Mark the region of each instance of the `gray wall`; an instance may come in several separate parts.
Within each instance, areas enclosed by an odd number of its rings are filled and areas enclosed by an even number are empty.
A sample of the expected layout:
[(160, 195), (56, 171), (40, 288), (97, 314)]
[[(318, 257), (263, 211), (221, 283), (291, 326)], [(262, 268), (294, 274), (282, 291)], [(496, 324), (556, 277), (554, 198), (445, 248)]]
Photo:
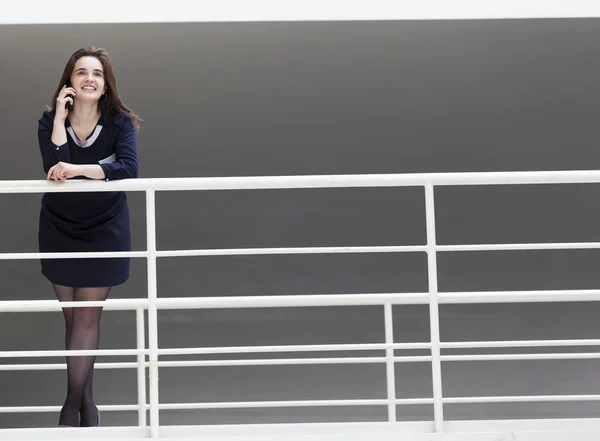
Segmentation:
[[(598, 110), (600, 94), (600, 19), (560, 20), (79, 25), (0, 26), (0, 131), (2, 138), (1, 180), (44, 179), (36, 136), (37, 121), (53, 93), (67, 58), (77, 48), (91, 44), (107, 48), (114, 59), (122, 98), (146, 120), (138, 135), (142, 177), (164, 177), (591, 169), (600, 164)], [(159, 249), (198, 248), (423, 244), (425, 239), (422, 189), (388, 189), (174, 192), (157, 195)], [(159, 297), (427, 291), (426, 259), (423, 254), (374, 254), (171, 258), (159, 260)], [(552, 241), (600, 241), (596, 185), (551, 186), (441, 188), (436, 193), (439, 244)], [(371, 307), (160, 312), (160, 347), (381, 342), (383, 338), (382, 309)], [(380, 365), (287, 367), (175, 368), (161, 370), (161, 401), (178, 401), (385, 398), (385, 369)], [(597, 251), (445, 253), (439, 256), (439, 283), (441, 291), (598, 288)], [(578, 304), (442, 306), (442, 340), (597, 338), (597, 304)], [(598, 361), (508, 361), (443, 364), (444, 393), (449, 396), (584, 393), (598, 393)], [(293, 421), (384, 420), (386, 408), (357, 408), (161, 412), (164, 424)], [(60, 349), (63, 341), (62, 317), (57, 313), (1, 314), (0, 350)], [(65, 372), (0, 372), (0, 406), (61, 405), (65, 387)], [(0, 252), (35, 252), (40, 195), (0, 195)], [(593, 403), (446, 405), (446, 418), (596, 417), (600, 407)], [(0, 261), (1, 300), (52, 299), (53, 294), (36, 261)], [(102, 371), (95, 374), (98, 404), (135, 403), (135, 371)], [(394, 308), (396, 342), (426, 341), (430, 338), (427, 306)], [(132, 348), (135, 344), (133, 312), (106, 312), (103, 319), (102, 348)], [(397, 393), (400, 398), (432, 396), (429, 364), (397, 364)], [(112, 291), (112, 298), (145, 297), (145, 261), (134, 260), (130, 282)], [(0, 414), (0, 427), (55, 425), (57, 414)], [(145, 248), (144, 203), (142, 194), (130, 194), (135, 250)], [(432, 419), (432, 406), (399, 407), (400, 420)], [(136, 413), (104, 413), (105, 425), (135, 424)]]

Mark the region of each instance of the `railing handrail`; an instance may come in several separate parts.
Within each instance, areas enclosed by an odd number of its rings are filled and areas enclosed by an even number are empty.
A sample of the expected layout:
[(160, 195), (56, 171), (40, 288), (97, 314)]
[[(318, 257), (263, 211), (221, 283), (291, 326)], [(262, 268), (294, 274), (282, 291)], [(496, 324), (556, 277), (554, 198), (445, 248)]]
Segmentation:
[[(157, 310), (182, 309), (217, 309), (250, 308), (302, 307), (355, 306), (381, 306), (386, 304), (399, 305), (428, 305), (428, 292), (408, 292), (406, 293), (381, 293), (290, 295), (205, 297), (187, 297), (157, 298), (156, 303)], [(516, 303), (539, 303), (600, 301), (600, 289), (574, 289), (566, 290), (487, 291), (457, 292), (439, 292), (439, 304)], [(95, 302), (58, 302), (58, 300), (12, 300), (0, 301), (0, 312), (42, 312), (61, 311), (63, 307), (95, 307), (102, 306), (106, 310), (147, 310), (149, 306), (149, 299), (110, 299)]]
[(212, 190), (288, 189), (311, 188), (394, 187), (399, 186), (421, 186), (428, 183), (437, 186), (480, 185), (506, 185), (576, 183), (600, 183), (600, 170), (568, 170), (566, 171), (526, 171), (504, 172), (460, 172), (438, 173), (312, 175), (217, 177), (163, 178), (142, 178), (110, 181), (88, 180), (72, 180), (60, 184), (47, 180), (10, 180), (0, 181), (0, 193), (88, 192), (115, 191), (135, 191), (154, 190), (159, 191)]

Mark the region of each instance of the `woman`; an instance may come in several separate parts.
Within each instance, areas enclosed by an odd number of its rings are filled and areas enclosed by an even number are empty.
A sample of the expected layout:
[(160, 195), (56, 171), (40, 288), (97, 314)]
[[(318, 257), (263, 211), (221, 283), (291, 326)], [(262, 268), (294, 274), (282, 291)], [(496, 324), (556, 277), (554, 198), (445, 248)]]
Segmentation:
[[(138, 162), (135, 129), (139, 127), (139, 119), (120, 99), (111, 60), (105, 50), (91, 47), (76, 51), (68, 61), (53, 99), (54, 107), (44, 113), (39, 121), (38, 134), (44, 170), (48, 179), (59, 183), (70, 178), (114, 180), (138, 177)], [(128, 203), (124, 192), (86, 192), (82, 193), (48, 193), (43, 195), (39, 226), (39, 252), (78, 252), (131, 251)], [(123, 284), (129, 277), (129, 258), (82, 258), (78, 259), (42, 259), (42, 273), (52, 284), (59, 301), (105, 301), (112, 286)], [(59, 417), (59, 426), (99, 426), (100, 416), (92, 396), (92, 382), (95, 357), (67, 357), (67, 395)], [(66, 348), (70, 350), (96, 350), (99, 343), (99, 325), (102, 308), (63, 308), (66, 325)]]

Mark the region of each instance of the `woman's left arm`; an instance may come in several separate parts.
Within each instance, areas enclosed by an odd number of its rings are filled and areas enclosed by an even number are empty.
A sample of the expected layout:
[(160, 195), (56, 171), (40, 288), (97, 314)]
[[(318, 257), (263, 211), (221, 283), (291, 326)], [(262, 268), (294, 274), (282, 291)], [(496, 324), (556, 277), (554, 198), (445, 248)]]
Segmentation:
[[(138, 155), (135, 129), (130, 118), (126, 117), (118, 135), (115, 147), (116, 161), (112, 163), (105, 163), (97, 165), (92, 165), (85, 175), (93, 179), (117, 180), (121, 179), (138, 178)], [(91, 170), (92, 166), (95, 170)]]

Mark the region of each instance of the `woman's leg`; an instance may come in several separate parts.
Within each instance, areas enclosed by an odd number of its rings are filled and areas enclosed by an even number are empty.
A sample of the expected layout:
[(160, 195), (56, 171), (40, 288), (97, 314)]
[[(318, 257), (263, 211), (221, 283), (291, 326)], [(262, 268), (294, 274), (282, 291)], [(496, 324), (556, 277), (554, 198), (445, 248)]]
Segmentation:
[[(74, 298), (75, 288), (67, 286), (53, 284), (53, 287), (57, 297), (60, 302), (73, 302)], [(72, 330), (73, 320), (73, 308), (63, 308), (63, 313), (66, 327), (65, 338), (65, 347), (67, 350)], [(84, 392), (84, 397), (82, 400), (82, 404), (80, 407), (80, 413), (83, 407), (83, 403), (86, 402), (89, 409), (89, 403), (93, 403), (92, 389), (93, 379), (93, 370), (88, 378)]]
[[(53, 284), (56, 295), (59, 302), (74, 302), (74, 296), (75, 288), (71, 287)], [(65, 348), (67, 348), (68, 343), (70, 336), (72, 328), (72, 308), (63, 308), (63, 313), (65, 321), (66, 328), (65, 337)]]
[[(68, 383), (67, 396), (61, 412), (59, 424), (73, 426), (98, 426), (98, 416), (96, 407), (93, 401), (91, 382), (95, 356), (72, 356), (67, 358)], [(68, 350), (97, 350), (99, 343), (99, 324), (102, 311), (101, 307), (86, 307), (82, 308), (72, 308), (72, 323), (71, 332), (67, 345)], [(102, 301), (106, 299), (111, 287), (100, 287), (98, 288), (75, 288), (74, 295), (74, 301), (78, 302), (89, 301)], [(81, 422), (79, 419), (81, 412)]]
[[(65, 286), (56, 284), (52, 284), (59, 302), (73, 302), (75, 289), (74, 287)], [(65, 349), (68, 349), (69, 342), (72, 330), (73, 316), (72, 312), (73, 308), (64, 308), (62, 309), (65, 321)], [(76, 427), (79, 426), (78, 414), (76, 422), (73, 418), (68, 419), (62, 416), (59, 421), (59, 425), (68, 425)]]

